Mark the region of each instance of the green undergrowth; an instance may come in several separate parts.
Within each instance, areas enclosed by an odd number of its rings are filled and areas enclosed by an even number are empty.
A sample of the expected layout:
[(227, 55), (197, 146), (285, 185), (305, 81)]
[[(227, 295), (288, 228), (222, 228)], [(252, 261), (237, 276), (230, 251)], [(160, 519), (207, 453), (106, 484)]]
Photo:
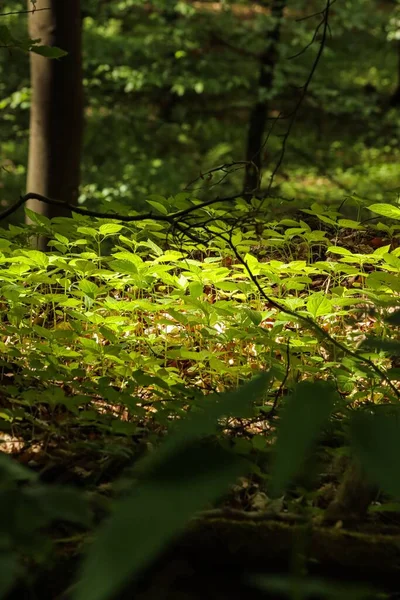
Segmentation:
[[(5, 515), (0, 570), (9, 573), (3, 588), (8, 589), (27, 571), (21, 555), (36, 565), (50, 561), (52, 544), (79, 548), (90, 530), (109, 513), (111, 518), (100, 532), (82, 570), (81, 583), (71, 597), (80, 600), (108, 598), (134, 574), (147, 566), (197, 511), (207, 506), (239, 506), (247, 510), (288, 510), (304, 517), (323, 518), (328, 488), (340, 478), (329, 465), (348, 456), (351, 443), (372, 480), (384, 491), (385, 510), (398, 511), (399, 483), (393, 476), (399, 454), (397, 422), (386, 409), (397, 411), (400, 375), (398, 327), (400, 279), (400, 208), (383, 203), (369, 206), (372, 221), (361, 223), (316, 203), (293, 217), (263, 221), (257, 201), (252, 201), (250, 219), (237, 220), (234, 228), (229, 220), (250, 210), (240, 199), (229, 211), (213, 206), (199, 208), (194, 219), (186, 212), (174, 227), (152, 219), (133, 222), (90, 218), (80, 215), (50, 221), (29, 211), (34, 224), (0, 231), (1, 368), (0, 423), (3, 449), (16, 460), (0, 462), (3, 482), (0, 497)], [(192, 209), (197, 202), (182, 196), (167, 199), (153, 196), (148, 201), (155, 216)], [(49, 251), (32, 249), (32, 237), (47, 236)], [(110, 547), (115, 554), (111, 578), (98, 564), (109, 565)], [(135, 456), (135, 465), (117, 485), (115, 480)], [(309, 454), (317, 440), (320, 448), (310, 463)], [(187, 226), (188, 239), (182, 240), (182, 226)], [(75, 485), (75, 489), (60, 487), (61, 482)]]
[[(390, 399), (391, 392), (370, 369), (295, 318), (293, 313), (314, 320), (324, 331), (353, 351), (372, 333), (378, 341), (392, 336), (384, 317), (398, 304), (400, 260), (399, 226), (380, 223), (373, 228), (343, 218), (337, 213), (316, 206), (303, 212), (303, 220), (284, 219), (264, 225), (260, 233), (236, 231), (231, 240), (243, 258), (242, 264), (227, 245), (216, 239), (200, 250), (192, 243), (169, 245), (162, 227), (144, 222), (139, 225), (90, 221), (82, 216), (69, 220), (58, 219), (51, 227), (50, 249), (46, 254), (25, 245), (29, 230), (12, 226), (1, 236), (2, 393), (8, 400), (1, 413), (3, 429), (11, 430), (26, 417), (35, 422), (36, 404), (46, 405), (53, 418), (54, 431), (67, 426), (75, 416), (82, 425), (96, 425), (116, 433), (135, 434), (137, 421), (150, 413), (161, 426), (209, 392), (222, 392), (244, 381), (260, 370), (269, 370), (274, 380), (266, 406), (275, 396), (304, 378), (323, 378), (335, 381), (341, 396), (352, 401), (362, 398), (380, 402)], [(388, 377), (396, 381), (399, 371), (387, 348), (369, 348), (366, 356), (388, 370)], [(36, 215), (37, 231), (49, 232), (49, 223)], [(63, 419), (54, 418), (61, 409), (67, 409)], [(312, 229), (306, 220), (312, 216), (316, 223)], [(258, 285), (249, 276), (249, 268)]]

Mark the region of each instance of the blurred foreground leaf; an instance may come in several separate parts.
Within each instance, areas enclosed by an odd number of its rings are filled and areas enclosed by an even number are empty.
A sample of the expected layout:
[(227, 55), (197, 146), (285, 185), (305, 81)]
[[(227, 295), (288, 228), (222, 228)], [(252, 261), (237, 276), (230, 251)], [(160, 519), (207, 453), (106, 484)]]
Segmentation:
[(271, 488), (274, 495), (279, 495), (299, 472), (308, 452), (311, 448), (322, 428), (329, 418), (335, 402), (338, 398), (337, 392), (331, 384), (322, 381), (310, 382), (304, 381), (297, 385), (288, 399), (279, 424), (277, 439), (275, 447), (276, 452), (271, 475)]
[(354, 415), (351, 425), (352, 442), (355, 452), (361, 461), (366, 473), (374, 483), (378, 484), (385, 492), (398, 497), (400, 493), (400, 423), (398, 414), (394, 414), (378, 412), (374, 414), (365, 412), (359, 412)]
[(141, 461), (138, 471), (142, 477), (141, 482), (131, 495), (118, 503), (114, 514), (101, 530), (91, 549), (83, 566), (82, 576), (75, 593), (74, 600), (104, 600), (111, 597), (126, 583), (153, 560), (173, 537), (183, 529), (191, 516), (222, 494), (225, 490), (246, 468), (246, 462), (234, 455), (225, 451), (212, 441), (200, 441), (204, 436), (212, 434), (217, 428), (219, 418), (229, 415), (243, 416), (249, 413), (253, 401), (260, 398), (266, 390), (270, 377), (266, 374), (256, 378), (238, 390), (213, 399), (204, 398), (205, 411), (191, 414), (167, 440), (159, 451)]

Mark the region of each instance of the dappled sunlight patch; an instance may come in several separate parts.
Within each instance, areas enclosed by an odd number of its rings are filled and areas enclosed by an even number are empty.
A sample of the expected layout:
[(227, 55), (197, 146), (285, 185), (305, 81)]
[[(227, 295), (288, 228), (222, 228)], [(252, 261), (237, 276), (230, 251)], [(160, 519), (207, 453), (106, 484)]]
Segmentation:
[[(25, 441), (22, 437), (14, 436), (0, 431), (0, 451), (9, 454), (14, 454), (20, 452), (25, 446)], [(0, 417), (4, 418), (1, 414), (1, 409), (0, 412)], [(35, 451), (32, 446), (31, 452)]]

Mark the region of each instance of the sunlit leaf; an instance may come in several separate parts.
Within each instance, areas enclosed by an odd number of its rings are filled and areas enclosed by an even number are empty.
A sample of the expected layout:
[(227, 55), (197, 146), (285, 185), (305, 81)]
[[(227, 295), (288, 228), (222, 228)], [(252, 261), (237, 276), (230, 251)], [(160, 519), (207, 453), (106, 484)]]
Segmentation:
[(342, 247), (336, 246), (329, 246), (326, 251), (334, 254), (345, 255), (352, 255), (352, 253), (347, 249)]
[(321, 316), (328, 314), (332, 312), (332, 301), (322, 292), (317, 292), (319, 293), (312, 294), (309, 298), (306, 305), (308, 311), (314, 319)]
[(400, 258), (391, 253), (387, 253), (383, 256), (385, 263), (386, 263), (395, 269), (400, 273)]
[(359, 222), (349, 219), (339, 219), (337, 224), (341, 227), (351, 229), (364, 229), (364, 228)]
[(55, 239), (56, 239), (63, 244), (67, 246), (69, 243), (69, 242), (68, 238), (58, 233), (55, 233), (54, 235)]
[(113, 260), (113, 261), (109, 263), (109, 266), (116, 271), (120, 273), (133, 274), (137, 274), (138, 270), (136, 266), (132, 261), (128, 260)]
[(147, 240), (146, 244), (149, 248), (153, 250), (156, 255), (157, 256), (161, 256), (163, 255), (163, 251), (162, 248), (161, 248), (151, 240)]
[(99, 293), (99, 289), (97, 285), (93, 282), (85, 279), (83, 279), (78, 282), (78, 285), (79, 289), (89, 296), (94, 297)]
[(35, 46), (35, 45), (31, 47), (31, 51), (36, 54), (40, 55), (47, 58), (56, 59), (66, 56), (69, 53), (57, 47), (41, 46)]
[(189, 285), (189, 289), (190, 295), (194, 298), (199, 298), (203, 293), (203, 284), (199, 282), (191, 282)]
[(41, 252), (37, 250), (24, 250), (22, 254), (29, 258), (32, 262), (41, 267), (45, 268), (47, 267), (49, 263), (49, 259), (47, 255), (43, 252)]
[(98, 231), (92, 228), (88, 227), (78, 227), (77, 232), (85, 235), (89, 235), (90, 237), (97, 238), (98, 234)]
[(124, 226), (116, 223), (104, 223), (106, 224), (102, 224), (99, 228), (99, 233), (104, 236), (109, 235), (115, 234), (119, 232), (120, 232), (123, 227)]
[(390, 204), (386, 204), (382, 203), (383, 204), (374, 204), (368, 207), (369, 210), (377, 214), (381, 215), (385, 217), (390, 218), (397, 220), (400, 220), (400, 208), (397, 207)]

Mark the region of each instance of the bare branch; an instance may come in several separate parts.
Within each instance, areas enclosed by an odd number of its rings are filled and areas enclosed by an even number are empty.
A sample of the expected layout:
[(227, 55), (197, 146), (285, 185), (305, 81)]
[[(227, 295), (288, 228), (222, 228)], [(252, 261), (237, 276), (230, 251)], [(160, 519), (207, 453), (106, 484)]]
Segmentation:
[(83, 208), (58, 200), (49, 198), (40, 194), (30, 192), (21, 197), (18, 201), (0, 213), (0, 221), (11, 215), (29, 200), (34, 199), (38, 200), (44, 203), (65, 208), (80, 215), (97, 218), (112, 219), (119, 220), (123, 222), (138, 222), (150, 219), (154, 221), (159, 221), (173, 223), (183, 217), (193, 212), (220, 202), (224, 202), (233, 200), (239, 198), (240, 194), (228, 197), (216, 198), (195, 205), (168, 215), (158, 215), (152, 212), (132, 216), (115, 213), (104, 213)]
[(221, 234), (219, 237), (225, 241), (230, 247), (238, 261), (243, 265), (252, 281), (261, 295), (270, 305), (288, 315), (300, 321), (310, 329), (317, 333), (320, 338), (328, 342), (349, 356), (360, 362), (368, 365), (378, 376), (381, 380), (386, 382), (398, 399), (400, 399), (400, 392), (392, 382), (385, 372), (375, 365), (373, 361), (355, 351), (350, 350), (349, 348), (334, 338), (313, 320), (303, 315), (281, 305), (272, 298), (267, 295), (248, 265), (244, 258), (240, 254), (232, 242)]
[(282, 164), (286, 151), (287, 143), (295, 122), (297, 115), (306, 95), (325, 48), (327, 36), (329, 32), (329, 21), (330, 9), (335, 0), (327, 0), (325, 9), (319, 13), (322, 17), (321, 21), (314, 32), (313, 41), (316, 39), (316, 34), (322, 26), (322, 36), (320, 46), (306, 81), (302, 88), (302, 92), (290, 117), (290, 120), (286, 131), (283, 137), (280, 154), (273, 171), (270, 177), (270, 181), (267, 190), (266, 195), (269, 195), (275, 178), (278, 171)]

